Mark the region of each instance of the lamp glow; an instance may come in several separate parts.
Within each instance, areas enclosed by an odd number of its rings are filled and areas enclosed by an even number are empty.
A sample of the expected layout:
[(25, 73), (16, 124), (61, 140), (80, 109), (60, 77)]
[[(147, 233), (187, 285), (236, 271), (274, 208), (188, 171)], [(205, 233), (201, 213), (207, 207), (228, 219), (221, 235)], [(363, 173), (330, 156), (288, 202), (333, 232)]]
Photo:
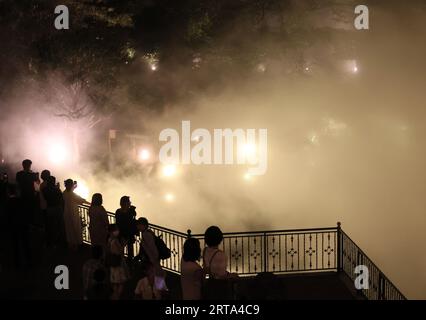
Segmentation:
[(175, 199), (175, 195), (171, 193), (166, 193), (164, 197), (165, 201), (168, 202), (173, 202)]
[(164, 166), (162, 171), (163, 175), (163, 176), (167, 177), (171, 177), (175, 175), (177, 170), (175, 165), (168, 165)]
[(60, 164), (66, 161), (66, 160), (68, 156), (68, 150), (61, 144), (54, 144), (49, 147), (48, 154), (48, 158), (51, 163), (56, 164)]
[(150, 150), (145, 149), (141, 149), (138, 154), (138, 157), (140, 161), (146, 161), (150, 159), (151, 155), (149, 151)]
[(84, 181), (80, 181), (80, 179), (77, 183), (77, 187), (74, 191), (75, 193), (84, 199), (88, 199), (89, 197), (90, 192), (88, 187)]

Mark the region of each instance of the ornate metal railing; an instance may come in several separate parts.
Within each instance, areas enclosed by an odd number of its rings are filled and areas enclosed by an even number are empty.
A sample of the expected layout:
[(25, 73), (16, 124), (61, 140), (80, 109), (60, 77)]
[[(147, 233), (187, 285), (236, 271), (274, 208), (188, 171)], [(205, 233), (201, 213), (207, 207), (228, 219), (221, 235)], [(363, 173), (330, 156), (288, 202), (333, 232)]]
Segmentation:
[(360, 291), (368, 300), (405, 300), (406, 298), (372, 261), (352, 240), (346, 233), (340, 230), (339, 234), (341, 246), (339, 247), (341, 259), (340, 260), (340, 270), (344, 272), (353, 282), (358, 275), (355, 271), (356, 266), (363, 265), (368, 268), (368, 289), (364, 289)]
[[(284, 230), (257, 232), (242, 232), (224, 233), (224, 239), (220, 248), (227, 254), (228, 270), (243, 276), (254, 275), (261, 272), (272, 272), (278, 274), (315, 272), (344, 272), (353, 282), (358, 275), (354, 273), (356, 265), (364, 265), (368, 267), (369, 273), (369, 288), (359, 292), (368, 299), (391, 300), (400, 300), (406, 298), (355, 243), (341, 230), (339, 222), (336, 227), (324, 228)], [(161, 236), (171, 251), (171, 258), (162, 261), (162, 268), (174, 273), (180, 273), (180, 260), (182, 255), (184, 242), (190, 236), (200, 239), (202, 247), (204, 246), (204, 236), (200, 234), (183, 233), (156, 225), (150, 223), (150, 227), (156, 235)], [(87, 207), (81, 205), (80, 214), (83, 225), (83, 239), (86, 243), (90, 243), (90, 238), (87, 226), (89, 221)], [(136, 254), (139, 250), (140, 239), (137, 237), (134, 249)], [(112, 213), (108, 213), (110, 223), (115, 223), (115, 217)]]
[[(286, 230), (262, 232), (246, 232), (224, 233), (224, 239), (221, 245), (221, 249), (227, 254), (228, 266), (228, 270), (243, 275), (252, 275), (262, 272), (287, 273), (301, 272), (328, 271), (336, 270), (337, 265), (336, 252), (336, 228), (322, 228), (318, 229), (308, 229)], [(203, 235), (194, 235), (194, 237), (200, 238), (202, 245), (204, 245)]]

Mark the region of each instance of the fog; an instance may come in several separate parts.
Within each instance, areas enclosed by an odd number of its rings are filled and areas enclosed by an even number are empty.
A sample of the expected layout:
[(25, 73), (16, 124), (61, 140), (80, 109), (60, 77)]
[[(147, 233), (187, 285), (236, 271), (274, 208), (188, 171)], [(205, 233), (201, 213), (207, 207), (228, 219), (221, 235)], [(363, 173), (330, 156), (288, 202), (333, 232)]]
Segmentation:
[[(426, 298), (426, 243), (426, 208), (425, 126), (426, 44), (425, 40), (426, 28), (425, 10), (401, 5), (397, 10), (371, 10), (371, 30), (355, 35), (362, 45), (358, 47), (354, 57), (329, 61), (335, 68), (332, 72), (315, 62), (315, 55), (323, 52), (314, 48), (306, 54), (313, 61), (304, 76), (287, 76), (284, 71), (277, 69), (273, 60), (265, 61), (261, 71), (255, 69), (249, 77), (236, 82), (223, 80), (210, 92), (195, 95), (190, 99), (168, 107), (163, 113), (153, 116), (137, 115), (129, 122), (135, 131), (141, 126), (156, 146), (160, 131), (166, 128), (180, 129), (181, 121), (190, 119), (192, 128), (205, 128), (211, 131), (216, 128), (266, 128), (268, 132), (268, 169), (265, 175), (248, 180), (243, 179), (247, 166), (178, 166), (177, 176), (166, 179), (154, 175), (148, 178), (144, 172), (123, 173), (119, 164), (114, 165), (111, 173), (101, 169), (96, 161), (79, 161), (70, 154), (58, 163), (46, 154), (44, 144), (57, 143), (72, 149), (72, 132), (78, 131), (80, 153), (105, 152), (105, 140), (85, 123), (69, 122), (52, 114), (46, 98), (37, 93), (40, 87), (50, 91), (45, 83), (14, 91), (6, 102), (9, 112), (1, 118), (1, 135), (5, 153), (19, 163), (22, 157), (32, 158), (35, 172), (49, 167), (60, 180), (71, 177), (88, 185), (89, 193), (102, 192), (106, 209), (113, 212), (117, 208), (120, 196), (129, 195), (140, 216), (145, 216), (153, 223), (181, 231), (191, 230), (200, 234), (210, 224), (220, 225), (224, 231), (260, 230), (335, 226), (339, 220), (344, 230), (409, 298)], [(114, 119), (106, 119), (103, 127), (114, 126)], [(164, 201), (167, 193), (175, 195), (173, 201)], [(336, 33), (334, 41), (342, 41), (342, 35)], [(353, 62), (359, 68), (354, 73)], [(189, 76), (183, 71), (182, 78)]]

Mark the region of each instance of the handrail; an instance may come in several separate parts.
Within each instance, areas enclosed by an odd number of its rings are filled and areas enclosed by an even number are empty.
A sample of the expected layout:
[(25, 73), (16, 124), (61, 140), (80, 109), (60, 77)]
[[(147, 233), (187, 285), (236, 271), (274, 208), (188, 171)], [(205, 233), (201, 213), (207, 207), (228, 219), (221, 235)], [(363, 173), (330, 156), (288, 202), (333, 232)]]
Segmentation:
[[(359, 293), (368, 299), (380, 299), (405, 300), (406, 298), (372, 261), (341, 228), (339, 222), (336, 227), (240, 232), (229, 232), (223, 233), (223, 240), (220, 247), (227, 256), (228, 270), (243, 275), (254, 275), (260, 272), (270, 272), (278, 274), (300, 273), (307, 272), (341, 272), (354, 282), (357, 275), (354, 271), (356, 266), (364, 264), (369, 268), (369, 281), (370, 289), (359, 290)], [(184, 242), (189, 237), (198, 238), (204, 247), (204, 234), (191, 234), (191, 229), (186, 233), (177, 231), (150, 223), (150, 227), (156, 235), (161, 236), (171, 250), (171, 257), (161, 262), (163, 268), (171, 272), (180, 274), (180, 260), (182, 255)], [(90, 237), (87, 226), (89, 218), (87, 206), (79, 206), (83, 227), (83, 239), (86, 243), (90, 243)], [(134, 246), (134, 252), (138, 252), (141, 239), (137, 237)], [(108, 211), (109, 222), (115, 222), (115, 215)]]
[[(369, 271), (369, 289), (363, 289), (359, 291), (368, 299), (387, 300), (406, 300), (406, 298), (401, 292), (365, 253), (344, 231), (341, 231), (342, 235), (342, 242), (346, 241), (350, 244), (343, 248), (342, 256), (343, 258), (343, 271), (354, 281), (357, 275), (353, 273), (353, 268), (358, 265), (366, 265)], [(352, 254), (356, 259), (349, 258)]]

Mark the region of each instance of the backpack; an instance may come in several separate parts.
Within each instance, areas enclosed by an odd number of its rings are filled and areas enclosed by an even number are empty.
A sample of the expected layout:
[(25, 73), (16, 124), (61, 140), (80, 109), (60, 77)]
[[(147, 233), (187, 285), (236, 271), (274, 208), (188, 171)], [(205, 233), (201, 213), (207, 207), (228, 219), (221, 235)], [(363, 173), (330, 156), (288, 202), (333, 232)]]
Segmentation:
[[(157, 236), (152, 230), (147, 230), (150, 232), (151, 232), (154, 238), (154, 242), (158, 252), (159, 258), (160, 260), (164, 260), (170, 258), (171, 256), (171, 251), (167, 246), (163, 240), (161, 236)], [(143, 239), (143, 234), (142, 237)]]
[(160, 260), (164, 260), (170, 258), (171, 256), (171, 251), (167, 246), (161, 237), (162, 236), (158, 236), (154, 235), (155, 243), (156, 246), (158, 251), (159, 257)]

